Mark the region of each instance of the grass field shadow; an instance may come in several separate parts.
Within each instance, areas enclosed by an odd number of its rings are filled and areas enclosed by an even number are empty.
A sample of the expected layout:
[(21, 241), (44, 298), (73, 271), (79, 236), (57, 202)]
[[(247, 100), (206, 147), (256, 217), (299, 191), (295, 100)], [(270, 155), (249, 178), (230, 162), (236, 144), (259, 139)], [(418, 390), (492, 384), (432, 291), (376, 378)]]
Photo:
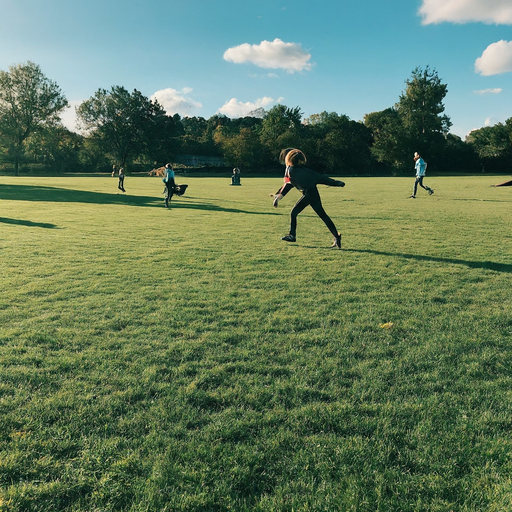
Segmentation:
[(57, 229), (58, 227), (57, 225), (50, 223), (44, 223), (36, 222), (20, 219), (16, 219), (10, 218), (0, 217), (0, 223), (20, 225), (31, 227), (37, 227), (51, 229)]
[[(76, 190), (53, 187), (26, 185), (9, 185), (1, 184), (0, 189), (0, 199), (20, 201), (34, 201), (97, 204), (111, 204), (144, 207), (163, 207), (163, 197), (141, 196), (126, 194)], [(182, 202), (181, 199), (173, 198), (170, 209), (190, 208), (191, 209), (233, 213), (243, 213), (259, 215), (277, 215), (273, 212), (248, 211), (235, 208), (223, 207), (212, 203), (202, 202)], [(189, 197), (185, 199), (195, 199)]]
[(385, 256), (398, 257), (408, 259), (412, 259), (420, 261), (431, 261), (443, 263), (463, 265), (472, 268), (476, 268), (506, 273), (512, 273), (512, 265), (510, 264), (499, 263), (488, 261), (473, 261), (450, 258), (446, 258), (433, 256), (397, 253), (373, 250), (353, 249), (347, 249), (344, 251), (349, 252), (380, 255), (381, 256)]

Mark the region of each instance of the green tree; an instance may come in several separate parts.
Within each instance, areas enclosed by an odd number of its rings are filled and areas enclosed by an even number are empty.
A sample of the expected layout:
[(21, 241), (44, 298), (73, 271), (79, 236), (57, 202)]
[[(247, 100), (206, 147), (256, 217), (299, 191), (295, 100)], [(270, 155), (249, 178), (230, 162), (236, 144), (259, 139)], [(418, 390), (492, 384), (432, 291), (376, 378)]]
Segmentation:
[(411, 78), (406, 81), (406, 89), (400, 96), (399, 101), (395, 106), (402, 123), (410, 152), (417, 151), (432, 158), (443, 151), (444, 138), (452, 124), (448, 116), (443, 114), (445, 109), (443, 101), (448, 91), (447, 85), (442, 83), (437, 71), (428, 66), (424, 69), (418, 67), (413, 70)]
[(261, 161), (261, 144), (258, 136), (254, 129), (246, 128), (241, 128), (238, 132), (233, 134), (219, 126), (214, 135), (214, 140), (221, 148), (224, 157), (231, 165), (239, 167), (256, 167)]
[(406, 161), (409, 152), (408, 143), (403, 124), (398, 112), (395, 108), (392, 107), (382, 111), (364, 115), (364, 124), (370, 130), (373, 140), (371, 144), (371, 154), (377, 161), (391, 167), (398, 168), (402, 167)]
[(39, 66), (30, 62), (9, 67), (9, 71), (0, 71), (0, 135), (14, 160), (15, 174), (18, 175), (19, 163), (24, 151), (24, 143), (33, 133), (58, 125), (60, 121), (59, 114), (68, 106), (68, 102), (55, 82), (48, 79), (42, 72)]
[(308, 129), (304, 147), (310, 147), (309, 141), (314, 141), (314, 149), (310, 154), (309, 160), (330, 173), (338, 173), (360, 171), (368, 171), (372, 166), (372, 160), (370, 152), (371, 132), (364, 124), (351, 120), (347, 115), (339, 115), (334, 112), (323, 112), (310, 116), (305, 122)]
[(26, 154), (31, 156), (32, 160), (36, 163), (42, 164), (47, 167), (50, 167), (58, 172), (69, 170), (77, 171), (80, 167), (79, 160), (79, 156), (83, 143), (84, 137), (78, 134), (70, 131), (66, 128), (61, 126), (57, 126), (43, 131), (34, 132), (27, 140), (25, 146)]
[(291, 145), (296, 146), (300, 146), (302, 126), (302, 112), (300, 107), (289, 108), (282, 104), (278, 104), (270, 109), (265, 116), (261, 124), (260, 135), (261, 142), (270, 155), (278, 155), (281, 149)]
[(121, 86), (113, 86), (110, 91), (99, 89), (94, 96), (82, 103), (77, 110), (77, 117), (81, 128), (85, 129), (92, 141), (120, 166), (124, 167), (135, 158), (145, 155), (149, 157), (154, 155), (158, 158), (160, 154), (162, 138), (166, 137), (166, 116), (164, 110), (157, 101), (152, 101), (136, 90), (131, 93)]

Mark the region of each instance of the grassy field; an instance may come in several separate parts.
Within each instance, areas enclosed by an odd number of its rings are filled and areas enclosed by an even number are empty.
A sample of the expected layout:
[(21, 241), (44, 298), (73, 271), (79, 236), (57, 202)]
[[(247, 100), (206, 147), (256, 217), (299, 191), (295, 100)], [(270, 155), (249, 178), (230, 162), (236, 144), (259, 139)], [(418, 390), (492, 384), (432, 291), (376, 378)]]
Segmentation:
[(280, 178), (243, 178), (241, 187), (231, 187), (229, 178), (177, 178), (190, 185), (186, 195), (163, 209), (162, 183), (159, 178), (126, 177), (126, 194), (117, 194), (117, 179), (108, 177), (0, 177), (0, 511), (501, 511), (512, 510), (512, 188), (491, 188), (503, 178), (483, 177), (426, 178), (436, 194), (409, 199), (414, 178), (347, 178), (345, 189), (320, 187), (325, 208), (343, 234), (343, 251), (328, 250), (333, 237), (309, 208), (299, 216), (297, 244), (287, 244), (279, 239), (287, 233), (289, 211), (299, 194), (293, 190), (275, 210), (268, 196), (281, 184)]

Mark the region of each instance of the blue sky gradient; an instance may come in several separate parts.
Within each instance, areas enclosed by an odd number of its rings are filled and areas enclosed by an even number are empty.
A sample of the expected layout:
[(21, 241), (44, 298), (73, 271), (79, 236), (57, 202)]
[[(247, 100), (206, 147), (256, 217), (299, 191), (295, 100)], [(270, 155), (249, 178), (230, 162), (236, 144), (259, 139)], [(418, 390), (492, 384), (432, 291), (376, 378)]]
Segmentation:
[(397, 102), (413, 69), (418, 66), (435, 68), (448, 89), (444, 110), (453, 123), (451, 132), (464, 138), (470, 130), (503, 121), (512, 116), (512, 0), (338, 0), (294, 1), (278, 0), (87, 0), (0, 0), (0, 69), (7, 70), (10, 65), (32, 61), (39, 65), (46, 76), (56, 82), (72, 105), (64, 119), (68, 126), (73, 126), (74, 106), (89, 98), (99, 89), (118, 85), (158, 99), (170, 114), (197, 115), (207, 118), (219, 112), (236, 118), (260, 106), (268, 109), (279, 102), (291, 107), (299, 106), (306, 116), (324, 111), (344, 114), (359, 122), (365, 114), (386, 109)]

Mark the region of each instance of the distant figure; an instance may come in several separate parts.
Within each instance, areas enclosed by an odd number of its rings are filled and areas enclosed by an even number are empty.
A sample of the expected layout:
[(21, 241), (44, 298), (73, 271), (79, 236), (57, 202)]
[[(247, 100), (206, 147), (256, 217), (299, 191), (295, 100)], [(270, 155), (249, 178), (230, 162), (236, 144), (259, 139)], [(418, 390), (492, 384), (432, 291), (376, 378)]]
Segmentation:
[(119, 174), (118, 189), (122, 191), (123, 193), (126, 192), (124, 188), (124, 177), (125, 179), (124, 169), (121, 167), (119, 170)]
[(415, 198), (416, 196), (418, 185), (427, 191), (430, 195), (434, 194), (434, 190), (432, 188), (423, 185), (423, 179), (426, 172), (427, 164), (421, 157), (418, 152), (414, 152), (414, 158), (415, 164), (416, 176), (413, 193), (409, 198)]
[(333, 222), (324, 210), (317, 187), (318, 183), (330, 186), (341, 187), (345, 186), (344, 182), (330, 178), (305, 167), (306, 158), (303, 152), (297, 149), (292, 149), (285, 155), (285, 163), (286, 167), (285, 176), (290, 179), (290, 183), (285, 182), (282, 188), (289, 189), (290, 185), (298, 189), (303, 194), (293, 208), (290, 215), (290, 227), (288, 235), (283, 236), (282, 240), (289, 242), (296, 242), (296, 236), (297, 216), (309, 205), (325, 224), (333, 236), (334, 240), (331, 247), (337, 249), (341, 249), (341, 235), (337, 230)]
[(175, 190), (175, 176), (174, 172), (170, 163), (165, 165), (165, 176), (162, 180), (165, 184), (165, 207), (168, 208), (170, 202)]
[(117, 169), (117, 166), (114, 164), (112, 168), (113, 169), (112, 172), (112, 177), (114, 177), (116, 173)]
[(240, 169), (236, 167), (236, 168), (233, 169), (233, 172), (231, 180), (231, 185), (241, 185), (240, 178)]

